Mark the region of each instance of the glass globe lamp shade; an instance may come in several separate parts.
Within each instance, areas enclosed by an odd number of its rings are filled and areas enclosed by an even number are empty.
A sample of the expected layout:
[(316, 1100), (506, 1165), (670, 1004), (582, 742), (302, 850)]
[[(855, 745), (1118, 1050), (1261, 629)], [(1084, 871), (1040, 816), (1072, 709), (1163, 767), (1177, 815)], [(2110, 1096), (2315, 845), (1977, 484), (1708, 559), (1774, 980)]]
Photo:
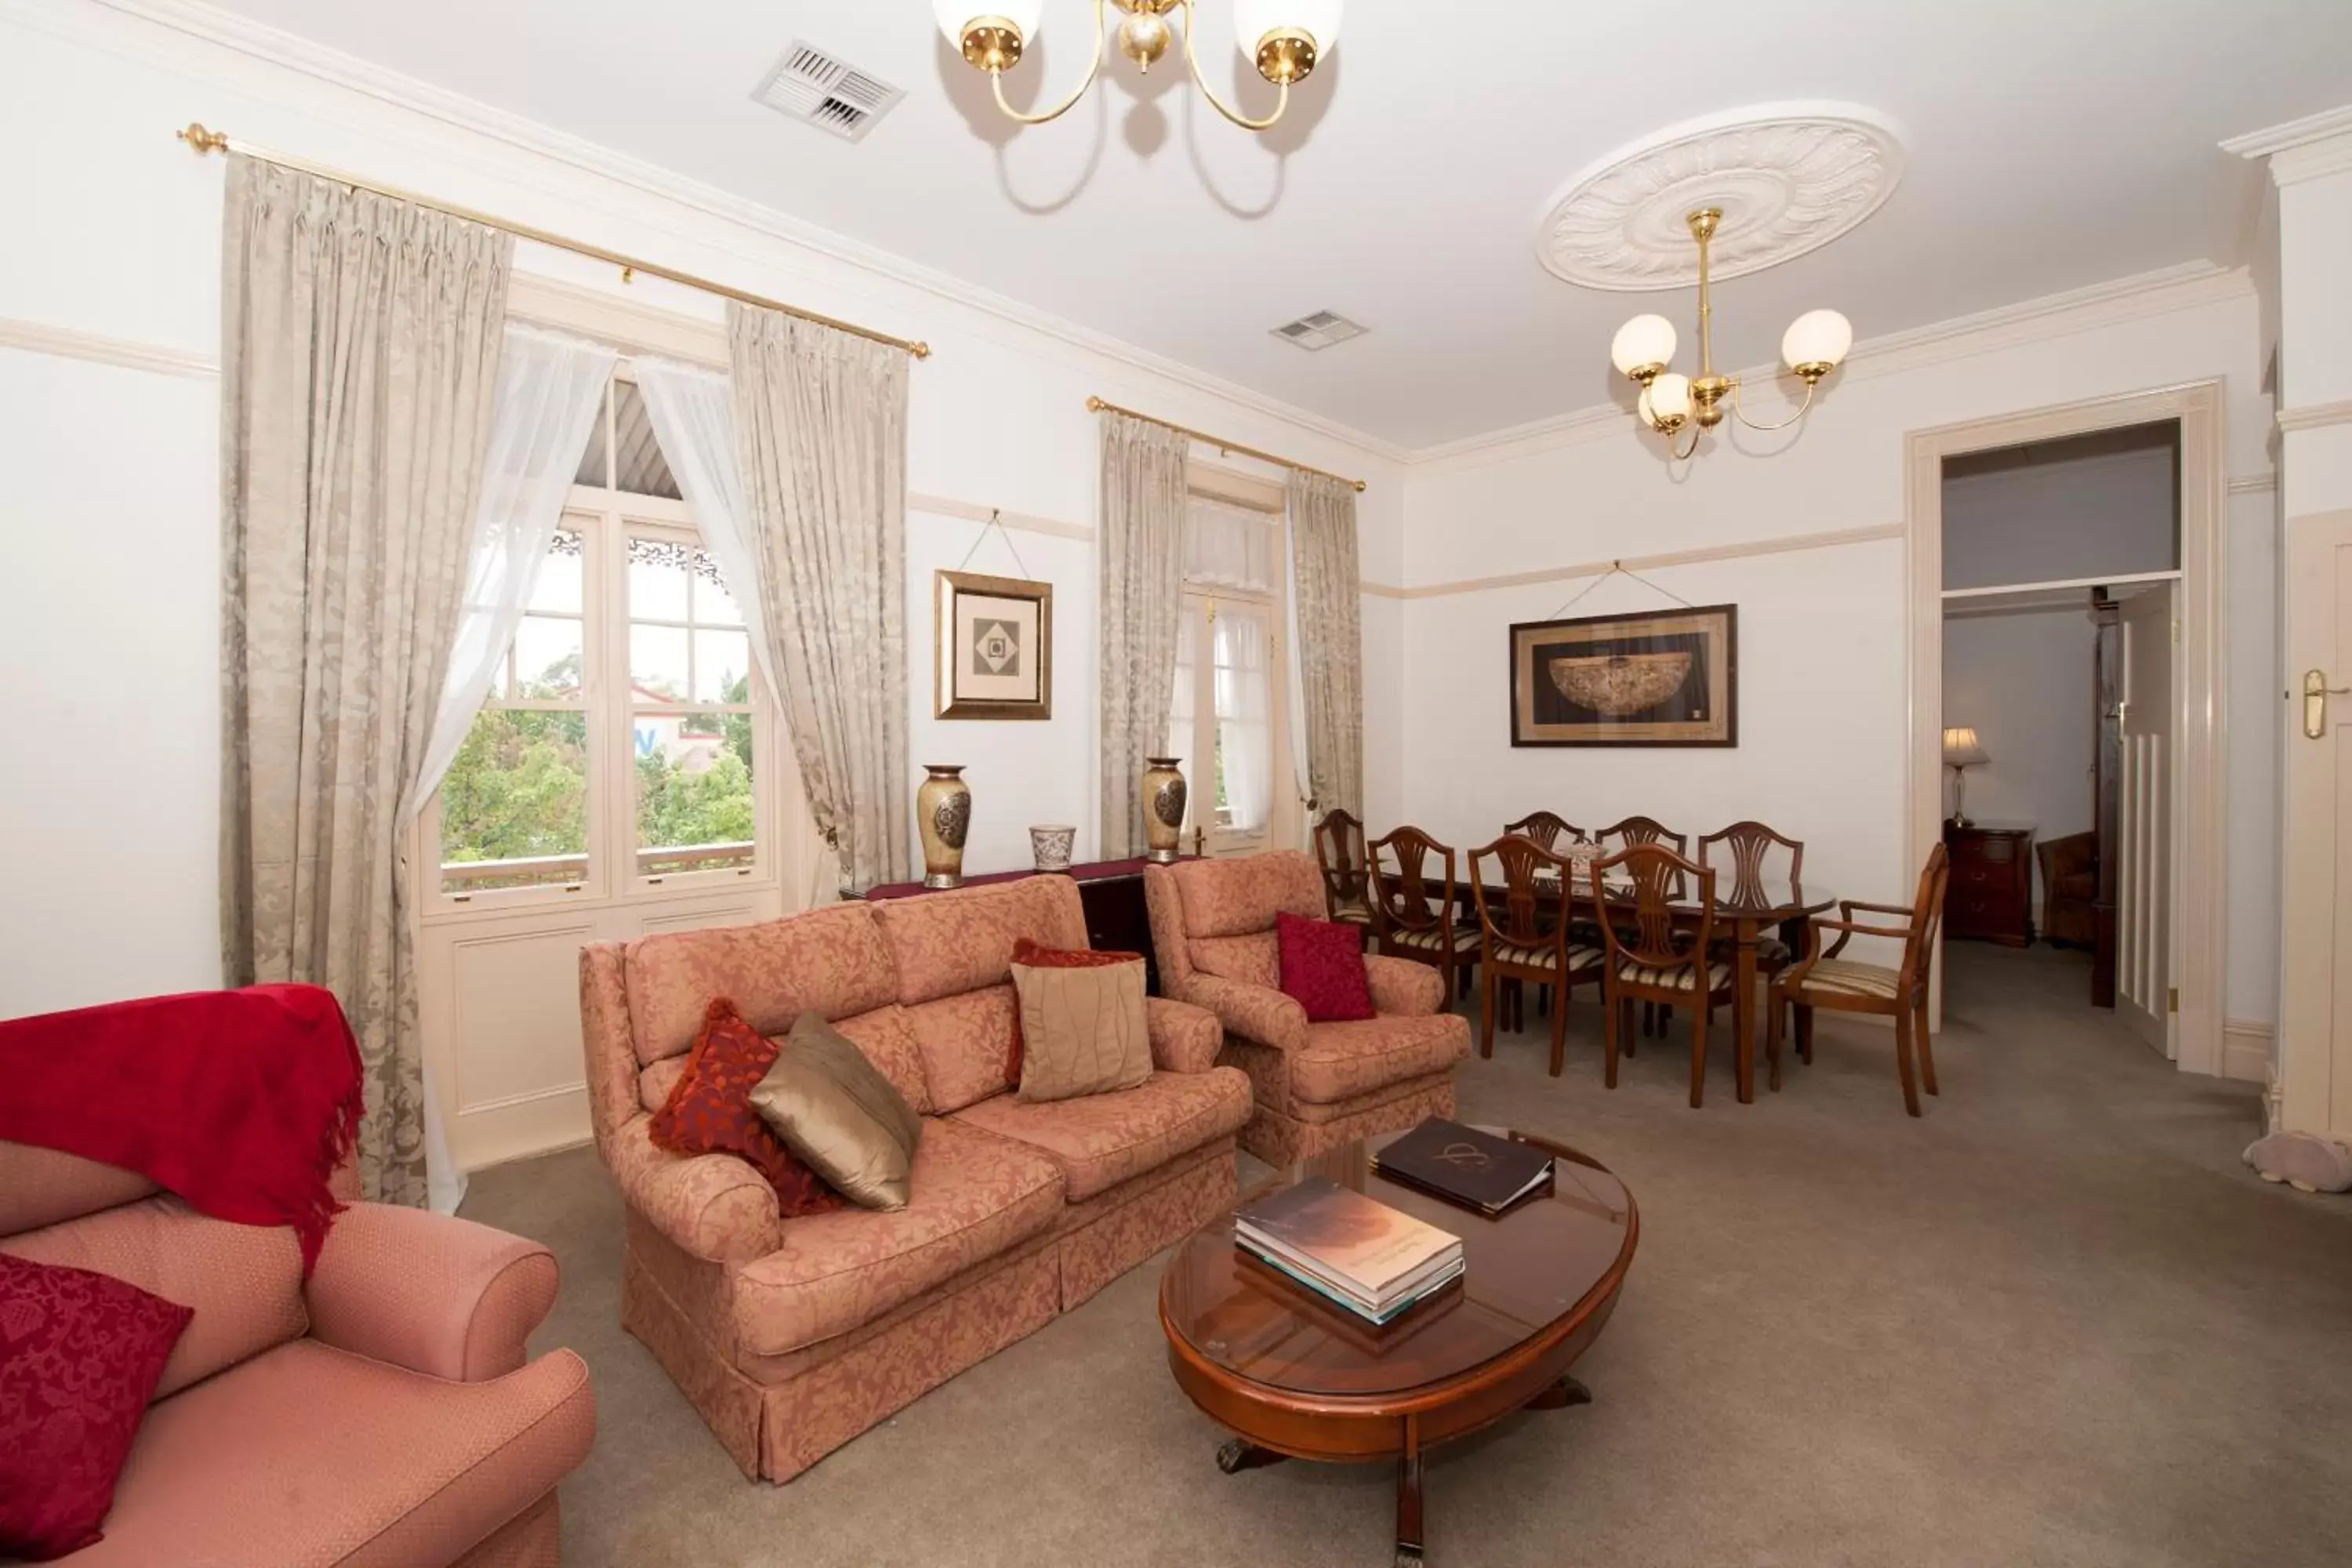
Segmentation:
[(964, 36), (972, 24), (985, 18), (1000, 18), (1013, 26), (1024, 45), (1034, 43), (1042, 18), (1045, 0), (933, 0), (933, 9), (939, 26), (951, 47), (961, 51)]
[(1641, 380), (1645, 373), (1654, 374), (1672, 361), (1676, 346), (1676, 331), (1664, 315), (1647, 314), (1634, 317), (1620, 328), (1612, 342), (1611, 354), (1612, 362), (1621, 374)]
[(1815, 310), (1800, 316), (1785, 332), (1782, 347), (1784, 359), (1790, 369), (1813, 380), (1842, 363), (1853, 345), (1853, 329), (1845, 316), (1832, 310)]
[(1658, 375), (1644, 394), (1643, 401), (1647, 406), (1650, 423), (1655, 427), (1677, 426), (1688, 418), (1693, 409), (1689, 378), (1679, 374), (1668, 373)]
[(1286, 31), (1302, 33), (1312, 39), (1318, 58), (1328, 56), (1337, 42), (1345, 0), (1234, 0), (1236, 43), (1242, 53), (1255, 61), (1258, 57), (1260, 43), (1270, 34)]

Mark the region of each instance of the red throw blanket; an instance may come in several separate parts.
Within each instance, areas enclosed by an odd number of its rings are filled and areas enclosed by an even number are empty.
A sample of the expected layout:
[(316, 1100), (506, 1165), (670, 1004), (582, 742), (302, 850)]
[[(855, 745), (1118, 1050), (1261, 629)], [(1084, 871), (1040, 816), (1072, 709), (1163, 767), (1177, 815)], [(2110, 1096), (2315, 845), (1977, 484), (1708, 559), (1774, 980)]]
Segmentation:
[(0, 1023), (0, 1139), (58, 1150), (142, 1173), (206, 1215), (240, 1224), (290, 1226), (299, 1237), (307, 1276), (341, 1205), (331, 1193), (331, 1175), (352, 1152), (364, 1104), (357, 1044), (334, 994), (320, 987), (287, 984), (155, 997)]

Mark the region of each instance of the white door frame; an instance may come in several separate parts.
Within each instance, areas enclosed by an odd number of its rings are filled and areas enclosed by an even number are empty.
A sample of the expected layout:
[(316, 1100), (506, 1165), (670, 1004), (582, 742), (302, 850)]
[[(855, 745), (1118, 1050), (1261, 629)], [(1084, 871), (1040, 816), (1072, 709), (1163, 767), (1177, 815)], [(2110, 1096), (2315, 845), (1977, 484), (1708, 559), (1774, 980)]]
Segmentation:
[(2174, 817), (2173, 944), (2179, 996), (2178, 1065), (2182, 1072), (2221, 1073), (2226, 878), (2223, 648), (2225, 589), (2222, 383), (2210, 379), (1914, 431), (1906, 447), (1906, 545), (1909, 627), (1906, 860), (1916, 869), (1942, 835), (1942, 464), (1948, 456), (2170, 419), (2179, 421), (2180, 657), (2175, 729), (2179, 748)]

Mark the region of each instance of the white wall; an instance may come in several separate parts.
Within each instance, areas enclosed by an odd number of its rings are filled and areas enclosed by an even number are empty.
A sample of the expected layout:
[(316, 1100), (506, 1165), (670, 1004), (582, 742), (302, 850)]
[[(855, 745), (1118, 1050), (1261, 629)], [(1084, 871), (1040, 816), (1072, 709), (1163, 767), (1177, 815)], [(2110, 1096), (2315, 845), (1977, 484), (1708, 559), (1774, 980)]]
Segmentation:
[[(1905, 544), (1899, 537), (1645, 571), (1659, 588), (1695, 603), (1740, 605), (1740, 745), (1735, 750), (1515, 750), (1509, 745), (1505, 679), (1507, 625), (1552, 615), (1583, 583), (1447, 590), (1404, 605), (1405, 815), (1457, 842), (1484, 843), (1505, 822), (1543, 805), (1582, 824), (1640, 810), (1696, 833), (1754, 816), (1807, 841), (1807, 881), (1842, 898), (1908, 899), (1917, 869), (1905, 861), (1906, 659)], [(2265, 473), (2266, 410), (2259, 390), (2257, 300), (2241, 277), (2159, 291), (2128, 312), (2102, 301), (1922, 351), (1859, 359), (1831, 384), (1807, 424), (1789, 435), (1718, 437), (1688, 469), (1668, 464), (1632, 421), (1531, 434), (1417, 466), (1409, 473), (1406, 584), (1433, 586), (1621, 558), (1732, 547), (1828, 531), (1898, 528), (1905, 521), (1906, 436), (1914, 430), (2210, 377), (2226, 379), (2229, 473)], [(2233, 860), (2230, 880), (2230, 1016), (2268, 1020), (2275, 996), (2262, 978), (2274, 949), (2276, 915), (2263, 869)], [(2265, 715), (2229, 732), (2231, 842), (2258, 842), (2272, 830), (2273, 760)], [(2271, 667), (2269, 624), (2238, 615), (2225, 629), (2232, 693)], [(2228, 520), (2233, 573), (2257, 568), (2267, 496), (2232, 496)], [(1578, 615), (1659, 607), (1669, 601), (1619, 578), (1580, 603)], [(1739, 310), (1736, 284), (1718, 307)]]
[(2105, 574), (2120, 575), (2176, 569), (2179, 565), (2177, 453), (2166, 447), (2074, 458), (1951, 478), (1944, 481), (1944, 585), (1947, 590), (2075, 580)]
[[(0, 341), (83, 335), (197, 362), (198, 376), (0, 351), (0, 430), (6, 430), (8, 571), (0, 574), (0, 639), (12, 704), (45, 765), (0, 767), (0, 824), (15, 867), (50, 865), (70, 845), (72, 876), (12, 877), (0, 891), (0, 1016), (216, 982), (216, 403), (203, 368), (217, 357), (222, 161), (195, 159), (170, 133), (193, 119), (247, 139), (929, 342), (935, 354), (911, 368), (909, 491), (1091, 527), (1097, 506), (1096, 420), (1083, 405), (1091, 394), (1372, 482), (1360, 507), (1366, 579), (1394, 584), (1402, 570), (1403, 500), (1398, 465), (1312, 421), (898, 264), (562, 137), (329, 58), (316, 75), (83, 2), (0, 14), (0, 132), (31, 155), (0, 163), (0, 204), (16, 243), (0, 247)], [(1082, 855), (1097, 839), (1092, 543), (1023, 533), (1021, 553), (1057, 588), (1055, 717), (1048, 724), (940, 724), (930, 719), (929, 571), (961, 559), (977, 525), (920, 514), (908, 520), (912, 761), (967, 762), (977, 798), (971, 868), (1025, 863), (1028, 823), (1078, 822)], [(1394, 600), (1366, 599), (1366, 773), (1376, 812), (1391, 814), (1401, 795)], [(618, 292), (611, 270), (532, 257), (522, 262)], [(708, 300), (640, 281), (629, 293), (663, 307), (709, 311)]]
[[(2095, 826), (2090, 769), (2095, 740), (2095, 626), (2083, 605), (1958, 614), (1947, 614), (1943, 637), (1943, 713), (1945, 724), (1972, 724), (1991, 761), (1967, 770), (1966, 802), (1970, 817), (1980, 822), (2031, 824), (2042, 842)], [(2038, 855), (2034, 868), (2036, 921), (2042, 892)], [(1953, 790), (1947, 781), (1944, 809), (1951, 810)]]

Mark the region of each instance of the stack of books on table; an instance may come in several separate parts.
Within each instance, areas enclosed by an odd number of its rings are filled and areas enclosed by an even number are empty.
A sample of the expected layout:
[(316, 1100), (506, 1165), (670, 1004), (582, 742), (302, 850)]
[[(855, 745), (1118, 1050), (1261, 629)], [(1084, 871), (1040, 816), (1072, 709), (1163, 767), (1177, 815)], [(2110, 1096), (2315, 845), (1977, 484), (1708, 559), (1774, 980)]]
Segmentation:
[(1386, 1323), (1459, 1279), (1465, 1268), (1460, 1238), (1324, 1178), (1315, 1177), (1288, 1187), (1236, 1214), (1235, 1244), (1244, 1252), (1304, 1287), (1374, 1323)]

